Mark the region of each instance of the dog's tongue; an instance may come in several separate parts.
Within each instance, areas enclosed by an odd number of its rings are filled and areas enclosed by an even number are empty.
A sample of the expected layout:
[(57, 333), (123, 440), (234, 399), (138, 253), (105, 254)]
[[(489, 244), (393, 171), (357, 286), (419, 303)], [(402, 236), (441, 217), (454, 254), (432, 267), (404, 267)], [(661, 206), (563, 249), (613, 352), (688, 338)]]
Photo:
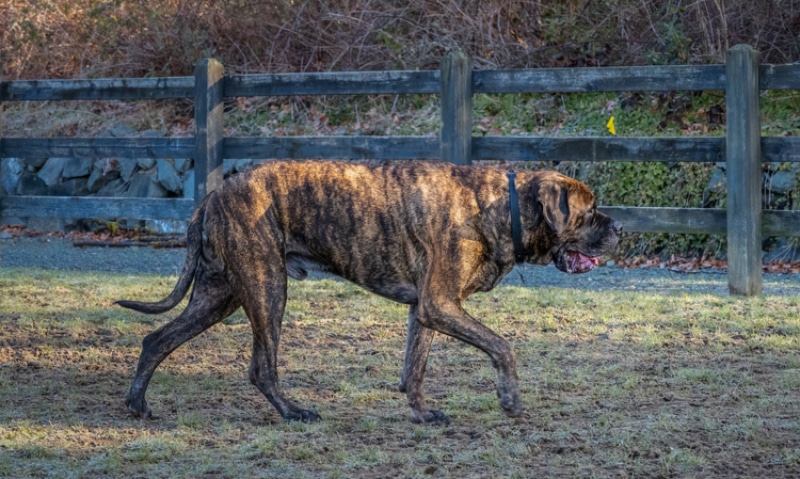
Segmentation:
[(591, 257), (583, 254), (577, 251), (570, 251), (569, 253), (571, 257), (572, 268), (571, 269), (575, 272), (584, 272), (588, 271), (592, 269), (599, 264), (599, 259), (596, 257)]

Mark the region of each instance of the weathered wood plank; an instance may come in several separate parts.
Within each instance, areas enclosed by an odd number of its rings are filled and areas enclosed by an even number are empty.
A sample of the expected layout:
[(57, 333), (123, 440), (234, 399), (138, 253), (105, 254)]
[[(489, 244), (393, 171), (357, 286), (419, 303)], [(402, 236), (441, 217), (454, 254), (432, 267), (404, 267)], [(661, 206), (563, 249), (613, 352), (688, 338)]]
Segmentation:
[[(642, 66), (622, 67), (475, 71), (473, 77), (473, 92), (480, 93), (628, 91), (693, 90), (724, 89), (724, 65), (682, 66), (665, 66)], [(378, 94), (434, 94), (439, 92), (439, 70), (423, 71), (388, 71), (303, 73), (236, 75), (225, 78), (224, 95), (228, 97), (240, 96)], [(111, 78), (83, 80), (21, 80), (0, 82), (0, 98), (6, 101), (65, 100), (123, 100), (189, 98), (194, 94), (194, 77), (161, 77), (157, 78)], [(800, 65), (796, 64), (761, 65), (760, 89), (800, 89)]]
[(0, 89), (3, 100), (8, 101), (91, 100), (129, 100), (191, 98), (194, 93), (194, 77), (161, 77), (159, 78), (115, 78), (84, 80), (23, 80), (2, 82)]
[[(679, 208), (628, 207), (612, 206), (603, 206), (597, 208), (606, 214), (623, 223), (623, 231), (645, 233), (698, 234), (726, 234), (727, 228), (727, 213), (725, 209)], [(762, 226), (761, 230), (763, 236), (800, 236), (800, 210), (785, 211), (765, 210), (762, 213)]]
[(307, 95), (386, 94), (431, 94), (439, 92), (439, 71), (399, 71), (331, 72), (307, 73), (232, 75), (224, 79), (224, 93), (226, 97)]
[(252, 158), (257, 159), (315, 159), (319, 158), (332, 159), (439, 159), (439, 142), (437, 138), (427, 137), (373, 137), (361, 136), (359, 137), (275, 137), (253, 138), (225, 138), (223, 154), (225, 158), (236, 159)]
[(761, 228), (762, 220), (761, 199), (761, 185), (762, 181), (759, 94), (759, 54), (748, 45), (738, 45), (728, 50), (726, 68), (727, 83), (726, 94), (727, 111), (726, 162), (727, 178), (728, 270), (729, 290), (732, 295), (759, 295), (762, 289), (761, 252), (762, 241)]
[(102, 158), (106, 157), (127, 158), (189, 158), (194, 156), (194, 138), (4, 138), (0, 147), (0, 157), (36, 158), (53, 157), (80, 158)]
[(761, 65), (759, 73), (759, 82), (761, 90), (783, 90), (787, 89), (800, 90), (800, 63), (793, 64), (773, 65)]
[(764, 162), (800, 162), (800, 137), (761, 137), (761, 157)]
[(195, 174), (194, 197), (195, 203), (199, 205), (206, 195), (221, 185), (223, 180), (223, 145), (224, 139), (223, 106), (223, 87), (224, 69), (221, 63), (212, 59), (206, 59), (198, 62), (195, 68), (195, 151), (194, 156)]
[[(57, 197), (42, 196), (7, 196), (0, 199), (0, 216), (29, 217), (100, 218), (158, 219), (189, 219), (195, 206), (192, 199), (176, 198)], [(605, 206), (598, 209), (622, 222), (624, 231), (629, 232), (721, 234), (726, 232), (726, 212), (722, 209), (617, 207)], [(800, 236), (800, 211), (763, 211), (763, 235), (768, 236)]]
[[(623, 91), (723, 89), (725, 80), (723, 65), (687, 66), (671, 66), (621, 67), (552, 69), (531, 69), (488, 71), (475, 71), (473, 77), (473, 92), (480, 93)], [(229, 97), (240, 96), (378, 94), (434, 94), (439, 92), (439, 70), (419, 71), (336, 72), (235, 75), (225, 78), (224, 96)], [(6, 101), (65, 100), (123, 100), (189, 98), (194, 94), (194, 77), (161, 77), (157, 78), (113, 78), (82, 80), (19, 80), (0, 83), (1, 98)], [(761, 65), (760, 89), (800, 89), (800, 64)]]
[(0, 216), (27, 217), (95, 218), (165, 219), (190, 219), (194, 207), (193, 199), (178, 198), (157, 198), (78, 197), (37, 196), (9, 196), (1, 198), (0, 207)]
[(654, 161), (677, 162), (724, 162), (724, 138), (698, 137), (650, 138), (592, 137), (574, 138), (531, 137), (474, 137), (472, 154), (474, 160), (501, 159), (512, 161)]
[(800, 236), (800, 210), (783, 211), (773, 210), (764, 210), (762, 213), (762, 236)]
[[(503, 159), (509, 161), (615, 161), (724, 162), (724, 138), (607, 138), (473, 137), (472, 160)], [(439, 142), (436, 138), (405, 136), (392, 137), (350, 136), (312, 137), (299, 136), (295, 137), (255, 137), (225, 138), (223, 157), (228, 158), (299, 158), (362, 159), (439, 159)], [(194, 138), (4, 138), (0, 144), (0, 157), (52, 157), (101, 158), (105, 157), (128, 158), (188, 158), (194, 155)], [(800, 137), (762, 137), (762, 161), (769, 162), (800, 162)]]
[(6, 138), (0, 148), (0, 157), (21, 157), (25, 158), (48, 157), (71, 157), (78, 158), (107, 157), (130, 158), (185, 158), (192, 157), (194, 153), (194, 143), (192, 138)]
[(638, 91), (686, 90), (723, 90), (725, 86), (725, 70), (723, 65), (671, 65), (667, 66), (653, 66), (561, 68), (479, 71), (473, 72), (473, 93), (565, 92)]
[[(2, 204), (3, 199), (8, 193), (3, 185), (5, 184), (3, 176), (3, 172), (4, 168), (0, 164), (0, 204)], [(4, 127), (5, 117), (3, 114), (3, 96), (0, 90), (0, 133), (6, 129)], [(3, 82), (3, 58), (0, 58), (0, 86)], [(0, 159), (2, 159), (2, 152), (4, 141), (1, 133), (0, 134)], [(2, 220), (2, 214), (0, 214), (0, 220)]]
[(471, 164), (472, 140), (472, 72), (469, 59), (462, 51), (452, 51), (442, 60), (440, 81), (441, 95), (441, 111), (440, 156), (441, 160), (461, 165)]
[(627, 207), (611, 206), (597, 207), (602, 212), (623, 223), (623, 231), (628, 232), (656, 233), (721, 234), (726, 233), (726, 211), (722, 209), (681, 208)]

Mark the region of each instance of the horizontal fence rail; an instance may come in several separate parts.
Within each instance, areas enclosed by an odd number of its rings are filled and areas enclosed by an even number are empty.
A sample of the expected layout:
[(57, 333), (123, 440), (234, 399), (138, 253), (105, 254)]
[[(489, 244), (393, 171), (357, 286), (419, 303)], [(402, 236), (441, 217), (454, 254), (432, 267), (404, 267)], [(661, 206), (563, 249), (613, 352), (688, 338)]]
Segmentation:
[[(676, 66), (664, 66), (569, 68), (494, 71), (474, 71), (472, 75), (473, 93), (612, 92), (616, 91), (723, 90), (726, 84), (725, 68), (721, 65), (699, 66)], [(436, 70), (422, 71), (344, 72), (233, 75), (224, 78), (223, 95), (228, 97), (378, 94), (440, 94), (440, 72)], [(194, 94), (194, 76), (132, 79), (58, 80), (26, 80), (2, 82), (0, 86), (0, 101), (114, 100), (171, 99), (192, 98)], [(796, 64), (784, 65), (761, 65), (760, 70), (760, 90), (800, 90), (800, 78)]]
[[(0, 138), (0, 158), (58, 157), (135, 159), (140, 158), (195, 158), (197, 188), (194, 199), (173, 198), (159, 199), (93, 197), (60, 197), (0, 196), (0, 216), (86, 218), (187, 219), (199, 198), (220, 181), (222, 159), (297, 159), (301, 158), (398, 160), (411, 159), (439, 159), (468, 165), (473, 160), (542, 161), (729, 162), (730, 137), (625, 138), (616, 137), (547, 138), (530, 136), (472, 137), (471, 97), (475, 94), (697, 90), (730, 90), (740, 75), (728, 72), (731, 65), (569, 68), (486, 71), (472, 71), (464, 55), (456, 52), (444, 59), (441, 70), (264, 74), (222, 76), (222, 65), (210, 59), (198, 63), (194, 77), (122, 79), (0, 81), (0, 101), (195, 99), (196, 136), (188, 138)], [(313, 95), (382, 95), (433, 94), (441, 95), (442, 134), (438, 137), (377, 136), (343, 137), (223, 137), (221, 99), (235, 97)], [(624, 223), (626, 231), (674, 233), (733, 234), (728, 227), (728, 211), (719, 209), (675, 208), (605, 207), (601, 208)], [(758, 90), (800, 89), (800, 65), (758, 65), (751, 76)], [(800, 162), (800, 138), (757, 137), (758, 162)], [(760, 218), (762, 235), (800, 236), (800, 213), (793, 211), (764, 211)], [(734, 48), (728, 53), (757, 59), (757, 53)], [(758, 285), (743, 294), (755, 294), (761, 290)], [(732, 281), (731, 292), (738, 292)]]
[[(564, 161), (711, 162), (725, 162), (725, 138), (679, 137), (649, 138), (623, 137), (605, 137), (555, 138), (520, 136), (500, 137), (472, 137), (472, 160), (542, 161)], [(328, 136), (324, 137), (295, 136), (291, 137), (228, 137), (223, 140), (224, 158), (237, 159), (317, 158), (336, 159), (439, 159), (439, 139), (432, 137), (398, 136)], [(194, 138), (4, 138), (0, 144), (0, 157), (133, 158), (191, 158), (194, 153)], [(763, 137), (761, 141), (762, 159), (766, 162), (800, 163), (800, 137)]]
[[(598, 209), (622, 222), (626, 230), (649, 233), (710, 234), (725, 234), (727, 230), (727, 215), (725, 209), (711, 208), (667, 208), (645, 207), (613, 207), (605, 206)], [(800, 236), (800, 211), (766, 210), (763, 214), (762, 231), (767, 236)]]
[(97, 197), (47, 196), (7, 196), (2, 199), (2, 215), (17, 217), (37, 217), (41, 218), (52, 217), (75, 219), (88, 218), (134, 218), (140, 220), (185, 220), (191, 217), (195, 205), (193, 199), (181, 198), (165, 198)]

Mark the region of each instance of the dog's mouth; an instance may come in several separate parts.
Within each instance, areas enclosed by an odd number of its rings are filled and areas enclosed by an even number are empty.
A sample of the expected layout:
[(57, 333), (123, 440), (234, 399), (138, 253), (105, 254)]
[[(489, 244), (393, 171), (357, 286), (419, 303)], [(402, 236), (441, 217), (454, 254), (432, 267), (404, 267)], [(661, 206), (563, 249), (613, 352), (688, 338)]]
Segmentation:
[(562, 271), (568, 273), (585, 273), (591, 271), (594, 267), (599, 265), (599, 257), (586, 255), (576, 250), (566, 250), (560, 254), (555, 264)]

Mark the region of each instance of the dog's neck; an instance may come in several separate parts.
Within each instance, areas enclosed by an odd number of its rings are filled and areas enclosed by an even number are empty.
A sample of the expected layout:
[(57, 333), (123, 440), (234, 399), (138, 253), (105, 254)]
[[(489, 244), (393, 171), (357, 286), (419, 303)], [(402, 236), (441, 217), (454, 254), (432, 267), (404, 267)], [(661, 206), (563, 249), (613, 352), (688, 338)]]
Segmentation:
[(509, 171), (507, 175), (509, 182), (509, 201), (511, 221), (511, 233), (514, 250), (515, 260), (518, 264), (524, 262), (525, 256), (524, 248), (522, 240), (522, 233), (521, 216), (519, 204), (519, 196), (516, 188), (515, 181), (516, 175), (514, 171)]

